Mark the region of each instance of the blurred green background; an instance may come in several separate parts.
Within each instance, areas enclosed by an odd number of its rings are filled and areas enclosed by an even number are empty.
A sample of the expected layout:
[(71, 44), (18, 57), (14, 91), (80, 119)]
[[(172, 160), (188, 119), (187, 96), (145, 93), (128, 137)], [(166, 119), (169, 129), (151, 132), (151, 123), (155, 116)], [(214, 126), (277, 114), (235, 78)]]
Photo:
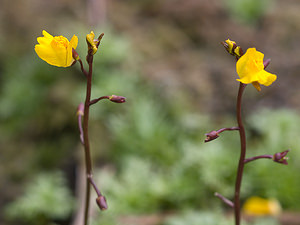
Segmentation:
[(8, 225), (39, 224), (80, 225), (82, 219), (77, 212), (81, 205), (78, 196), (84, 192), (83, 150), (79, 140), (76, 115), (77, 105), (85, 99), (85, 80), (77, 64), (70, 68), (57, 68), (49, 65), (38, 58), (34, 51), (34, 46), (43, 29), (54, 35), (62, 35), (70, 39), (74, 33), (79, 37), (78, 51), (82, 59), (86, 54), (85, 36), (92, 30), (97, 34), (105, 33), (100, 49), (95, 57), (93, 86), (92, 93), (94, 98), (111, 94), (127, 96), (126, 104), (114, 104), (110, 102), (101, 102), (91, 107), (90, 126), (90, 136), (95, 180), (108, 200), (109, 210), (101, 213), (92, 199), (91, 221), (93, 225), (220, 225), (233, 224), (232, 213), (220, 200), (214, 197), (214, 191), (232, 199), (236, 168), (239, 155), (239, 137), (237, 132), (225, 132), (215, 141), (204, 144), (205, 133), (218, 128), (235, 126), (235, 102), (238, 86), (234, 60), (219, 43), (229, 38), (235, 41), (245, 49), (255, 47), (273, 60), (267, 70), (278, 75), (277, 81), (269, 87), (263, 87), (259, 94), (250, 84), (246, 90), (243, 104), (248, 143), (248, 156), (273, 153), (290, 149), (288, 166), (274, 163), (269, 160), (258, 160), (246, 166), (242, 187), (242, 201), (254, 195), (277, 199), (284, 210), (278, 217), (267, 217), (251, 219), (242, 223), (259, 225), (300, 224), (300, 167), (299, 163), (300, 129), (300, 78), (299, 73), (300, 57), (300, 2), (296, 0), (139, 0), (51, 0), (1, 0), (0, 5), (0, 191), (0, 224)]

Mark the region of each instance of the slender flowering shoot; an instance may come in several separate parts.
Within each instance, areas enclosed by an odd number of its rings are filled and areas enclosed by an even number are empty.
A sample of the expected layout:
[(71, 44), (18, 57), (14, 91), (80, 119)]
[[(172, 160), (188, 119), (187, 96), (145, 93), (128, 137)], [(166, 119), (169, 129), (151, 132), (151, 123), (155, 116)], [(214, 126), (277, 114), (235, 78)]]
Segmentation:
[[(265, 68), (269, 65), (270, 61), (269, 59), (263, 61), (264, 54), (258, 51), (254, 48), (249, 48), (244, 55), (242, 48), (236, 44), (237, 43), (228, 39), (222, 43), (228, 53), (236, 57), (237, 62), (236, 65), (236, 69), (239, 79), (236, 80), (240, 82), (237, 98), (236, 109), (237, 127), (226, 128), (222, 128), (216, 131), (212, 131), (206, 134), (205, 142), (209, 142), (218, 138), (221, 132), (238, 130), (240, 138), (240, 156), (238, 164), (235, 186), (234, 197), (233, 201), (230, 200), (218, 193), (215, 193), (215, 196), (222, 200), (226, 204), (234, 209), (235, 221), (235, 225), (240, 225), (241, 216), (240, 197), (240, 193), (244, 168), (245, 164), (260, 159), (271, 159), (275, 162), (287, 165), (287, 158), (286, 156), (289, 150), (284, 151), (273, 155), (262, 155), (246, 158), (246, 134), (242, 118), (242, 97), (247, 84), (252, 84), (258, 91), (262, 91), (260, 85), (269, 86), (277, 79), (277, 76), (266, 71)], [(260, 207), (262, 210), (266, 210), (266, 201), (254, 199), (246, 204), (245, 209), (250, 211), (254, 208)]]
[(88, 49), (86, 59), (88, 66), (88, 70), (85, 69), (82, 61), (75, 49), (76, 49), (78, 42), (78, 38), (74, 35), (70, 41), (66, 38), (62, 36), (52, 36), (44, 30), (43, 33), (44, 37), (37, 37), (38, 44), (35, 46), (35, 50), (38, 56), (49, 64), (60, 67), (68, 67), (74, 64), (78, 61), (80, 64), (80, 68), (86, 79), (86, 95), (84, 103), (80, 103), (77, 109), (77, 116), (80, 139), (81, 142), (84, 147), (86, 182), (86, 187), (84, 209), (84, 219), (83, 224), (88, 225), (88, 220), (90, 200), (90, 190), (92, 186), (97, 194), (96, 203), (101, 210), (105, 210), (108, 208), (106, 199), (102, 194), (93, 179), (92, 170), (92, 163), (90, 150), (88, 129), (89, 127), (89, 113), (90, 107), (101, 100), (106, 99), (112, 102), (119, 103), (124, 103), (126, 98), (122, 96), (112, 95), (107, 95), (91, 100), (91, 91), (93, 71), (93, 58), (99, 47), (101, 41), (104, 34), (100, 34), (98, 38), (95, 39), (95, 35), (93, 31), (86, 35), (86, 40)]

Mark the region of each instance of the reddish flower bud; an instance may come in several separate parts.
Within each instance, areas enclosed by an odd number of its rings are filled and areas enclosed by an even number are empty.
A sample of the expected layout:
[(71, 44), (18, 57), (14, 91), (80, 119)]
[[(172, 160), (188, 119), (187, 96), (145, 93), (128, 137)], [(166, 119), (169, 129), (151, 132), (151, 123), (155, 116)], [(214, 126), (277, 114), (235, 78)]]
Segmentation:
[(205, 134), (206, 136), (205, 142), (208, 142), (213, 140), (219, 137), (218, 132), (216, 131), (212, 131), (210, 132)]
[(109, 97), (109, 100), (116, 103), (124, 103), (126, 100), (126, 98), (122, 96), (119, 96), (113, 95)]
[(84, 114), (84, 104), (82, 103), (80, 103), (77, 109), (77, 115), (80, 116), (78, 115), (83, 116)]
[(108, 208), (107, 204), (106, 199), (105, 197), (101, 195), (102, 196), (97, 197), (96, 202), (99, 207), (102, 211), (107, 209)]
[(79, 60), (80, 59), (79, 54), (74, 50), (76, 49), (72, 48), (72, 55), (75, 61)]
[(276, 162), (283, 164), (288, 165), (287, 159), (289, 158), (287, 157), (286, 156), (289, 151), (290, 150), (287, 150), (279, 153), (275, 153), (273, 156), (273, 161)]

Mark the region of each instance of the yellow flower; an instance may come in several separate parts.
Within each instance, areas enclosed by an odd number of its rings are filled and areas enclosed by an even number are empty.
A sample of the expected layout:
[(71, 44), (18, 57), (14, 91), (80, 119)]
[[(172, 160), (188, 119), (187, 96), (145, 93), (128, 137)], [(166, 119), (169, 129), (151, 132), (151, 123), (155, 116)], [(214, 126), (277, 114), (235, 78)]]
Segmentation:
[(42, 34), (43, 33), (44, 37), (38, 37), (37, 40), (39, 44), (35, 45), (35, 50), (38, 56), (43, 60), (52, 65), (60, 67), (67, 67), (71, 66), (74, 61), (72, 54), (72, 49), (76, 49), (78, 42), (78, 38), (74, 34), (70, 42), (69, 43), (68, 39), (62, 36), (56, 36), (54, 37), (48, 33), (44, 30), (43, 30)]
[(268, 72), (264, 70), (264, 66), (263, 61), (264, 54), (258, 51), (257, 52), (255, 48), (249, 48), (244, 55), (242, 55), (240, 59), (237, 61), (236, 68), (238, 74), (240, 78), (241, 79), (236, 79), (242, 83), (247, 84), (252, 83), (255, 88), (259, 91), (261, 90), (260, 85), (270, 86), (277, 78), (277, 76)]
[(272, 215), (274, 216), (278, 215), (281, 211), (281, 207), (278, 201), (274, 199), (266, 199), (254, 196), (246, 200), (246, 201), (243, 206), (243, 212), (246, 214), (254, 216)]

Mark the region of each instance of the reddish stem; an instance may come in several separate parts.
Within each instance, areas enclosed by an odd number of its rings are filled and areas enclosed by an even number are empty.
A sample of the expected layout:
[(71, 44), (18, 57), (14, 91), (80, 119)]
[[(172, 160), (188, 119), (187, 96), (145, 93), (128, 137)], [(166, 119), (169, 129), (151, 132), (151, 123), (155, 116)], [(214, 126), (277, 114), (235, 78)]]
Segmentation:
[(269, 159), (273, 159), (273, 155), (261, 155), (259, 156), (251, 157), (244, 160), (244, 164), (245, 164), (252, 161), (259, 159), (265, 158)]
[(89, 74), (87, 73), (83, 66), (82, 60), (80, 59), (78, 59), (78, 60), (80, 64), (81, 70), (86, 77), (88, 77)]
[(222, 128), (217, 131), (218, 134), (223, 133), (221, 132), (228, 131), (238, 130), (241, 128), (237, 127), (233, 127), (229, 128)]
[(89, 104), (90, 105), (92, 105), (103, 99), (109, 99), (109, 96), (104, 96), (100, 97), (96, 99), (91, 100)]
[(244, 167), (244, 163), (246, 152), (246, 138), (245, 131), (242, 119), (241, 107), (242, 105), (242, 97), (244, 90), (247, 85), (242, 83), (240, 83), (237, 100), (236, 111), (237, 109), (236, 115), (239, 129), (241, 146), (241, 150), (237, 173), (235, 188), (234, 206), (235, 218), (235, 223), (236, 225), (240, 225), (240, 191), (243, 173)]
[(86, 183), (86, 192), (85, 205), (84, 220), (84, 224), (87, 225), (88, 223), (89, 204), (90, 200), (90, 185), (89, 178), (92, 174), (92, 166), (90, 150), (89, 139), (88, 128), (90, 100), (91, 96), (92, 76), (93, 66), (92, 68), (93, 61), (93, 57), (91, 54), (89, 62), (89, 71), (87, 75), (87, 80), (86, 97), (84, 105), (84, 110), (83, 131), (83, 136), (84, 144), (85, 156), (86, 176), (87, 174)]

